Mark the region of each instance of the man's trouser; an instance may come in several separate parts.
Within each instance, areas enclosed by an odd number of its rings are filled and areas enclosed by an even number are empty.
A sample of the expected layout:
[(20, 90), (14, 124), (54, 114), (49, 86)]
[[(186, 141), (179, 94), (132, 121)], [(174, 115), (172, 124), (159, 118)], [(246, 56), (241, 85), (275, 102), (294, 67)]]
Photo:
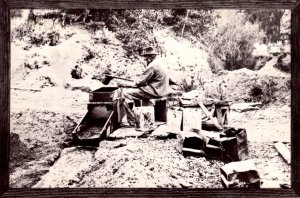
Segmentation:
[[(123, 88), (123, 96), (125, 100), (124, 102), (128, 104), (127, 107), (128, 105), (131, 109), (133, 108), (134, 100), (146, 100), (158, 98), (154, 96), (143, 91), (138, 88)], [(134, 116), (132, 112), (128, 112), (131, 111), (127, 108), (125, 108), (126, 110), (127, 115), (127, 119), (130, 124), (135, 122), (135, 120)]]

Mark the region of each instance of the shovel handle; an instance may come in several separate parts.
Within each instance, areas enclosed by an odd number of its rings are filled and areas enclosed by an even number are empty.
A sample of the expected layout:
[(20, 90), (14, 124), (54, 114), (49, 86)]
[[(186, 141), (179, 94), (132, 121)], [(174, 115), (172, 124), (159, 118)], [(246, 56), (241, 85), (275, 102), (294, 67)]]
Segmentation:
[(133, 82), (133, 80), (120, 77), (119, 77), (108, 75), (105, 76), (112, 78), (119, 79), (127, 81)]

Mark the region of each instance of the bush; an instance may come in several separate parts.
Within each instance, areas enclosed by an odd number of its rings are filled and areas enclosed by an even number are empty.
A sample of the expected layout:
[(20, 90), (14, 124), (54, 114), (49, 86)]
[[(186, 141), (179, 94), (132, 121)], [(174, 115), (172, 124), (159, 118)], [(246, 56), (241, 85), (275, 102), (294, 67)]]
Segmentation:
[(27, 23), (23, 23), (16, 27), (17, 28), (12, 29), (12, 36), (13, 38), (17, 38), (21, 40), (22, 40), (27, 36), (32, 34), (34, 30), (31, 25), (28, 25)]
[(262, 41), (264, 34), (260, 29), (258, 23), (252, 23), (248, 21), (245, 14), (241, 12), (230, 10), (232, 11), (222, 11), (222, 16), (217, 18), (213, 27), (209, 29), (208, 33), (203, 36), (203, 40), (206, 45), (211, 53), (219, 59), (221, 59), (224, 63), (224, 69), (229, 70), (234, 70), (239, 69), (245, 67), (252, 70), (255, 65), (254, 58), (252, 54), (253, 48), (254, 43)]

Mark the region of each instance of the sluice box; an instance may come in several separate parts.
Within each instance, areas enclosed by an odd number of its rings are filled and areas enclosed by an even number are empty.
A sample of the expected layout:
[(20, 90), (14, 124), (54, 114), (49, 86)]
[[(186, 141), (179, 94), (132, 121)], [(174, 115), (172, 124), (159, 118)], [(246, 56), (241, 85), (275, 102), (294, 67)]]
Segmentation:
[(103, 87), (96, 90), (95, 90), (89, 94), (89, 101), (92, 102), (112, 102), (116, 100), (119, 96), (119, 91), (118, 87)]
[(118, 87), (104, 87), (94, 91), (90, 93), (89, 97), (89, 101), (87, 105), (87, 113), (76, 127), (72, 133), (74, 140), (78, 142), (87, 143), (98, 142), (107, 137), (115, 130), (119, 128), (119, 124), (124, 116), (125, 114), (125, 109), (120, 104), (120, 100), (118, 96)]

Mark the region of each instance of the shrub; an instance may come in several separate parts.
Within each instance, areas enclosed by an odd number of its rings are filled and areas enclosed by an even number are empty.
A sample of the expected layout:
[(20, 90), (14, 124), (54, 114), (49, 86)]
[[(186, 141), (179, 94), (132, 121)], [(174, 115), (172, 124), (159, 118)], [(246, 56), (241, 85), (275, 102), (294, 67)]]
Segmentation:
[(251, 69), (255, 66), (254, 58), (252, 55), (253, 47), (254, 43), (262, 41), (264, 34), (260, 29), (258, 23), (250, 23), (247, 19), (245, 14), (241, 12), (229, 10), (230, 11), (222, 11), (222, 16), (217, 18), (213, 26), (209, 29), (208, 33), (203, 36), (203, 40), (206, 45), (211, 53), (212, 54), (224, 62), (224, 69), (230, 70), (234, 70), (239, 69), (245, 67)]

